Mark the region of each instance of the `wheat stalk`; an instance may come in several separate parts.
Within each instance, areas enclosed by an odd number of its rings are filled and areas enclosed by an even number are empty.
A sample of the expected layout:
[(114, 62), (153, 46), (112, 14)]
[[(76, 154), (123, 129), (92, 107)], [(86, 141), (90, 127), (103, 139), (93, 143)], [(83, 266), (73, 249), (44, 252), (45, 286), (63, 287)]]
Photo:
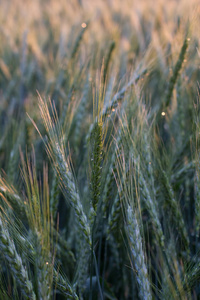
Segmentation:
[(36, 298), (31, 281), (29, 279), (28, 273), (25, 267), (22, 262), (21, 258), (17, 252), (15, 245), (11, 237), (10, 236), (8, 231), (2, 221), (2, 216), (0, 216), (0, 247), (3, 255), (7, 263), (8, 264), (13, 275), (20, 287), (21, 292), (25, 298), (26, 299), (36, 299)]

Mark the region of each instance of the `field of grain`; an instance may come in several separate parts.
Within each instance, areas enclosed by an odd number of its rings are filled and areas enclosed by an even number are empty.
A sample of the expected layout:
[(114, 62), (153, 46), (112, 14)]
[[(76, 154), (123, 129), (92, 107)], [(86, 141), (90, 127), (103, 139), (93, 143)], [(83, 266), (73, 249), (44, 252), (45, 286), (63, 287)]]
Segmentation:
[(0, 299), (35, 299), (114, 300), (200, 300), (200, 115), (199, 90), (200, 74), (200, 5), (198, 0), (123, 0), (96, 0), (1, 0), (0, 6)]

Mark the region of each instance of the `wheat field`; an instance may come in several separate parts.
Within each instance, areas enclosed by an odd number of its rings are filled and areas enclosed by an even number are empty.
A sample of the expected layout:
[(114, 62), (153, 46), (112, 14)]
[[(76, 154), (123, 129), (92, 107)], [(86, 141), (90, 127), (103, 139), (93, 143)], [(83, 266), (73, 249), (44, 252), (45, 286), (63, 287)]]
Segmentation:
[(0, 299), (33, 299), (46, 300), (50, 299), (101, 300), (195, 300), (200, 299), (200, 114), (199, 93), (200, 67), (200, 5), (198, 0), (139, 0), (93, 0), (1, 0), (0, 5)]

